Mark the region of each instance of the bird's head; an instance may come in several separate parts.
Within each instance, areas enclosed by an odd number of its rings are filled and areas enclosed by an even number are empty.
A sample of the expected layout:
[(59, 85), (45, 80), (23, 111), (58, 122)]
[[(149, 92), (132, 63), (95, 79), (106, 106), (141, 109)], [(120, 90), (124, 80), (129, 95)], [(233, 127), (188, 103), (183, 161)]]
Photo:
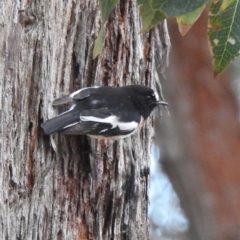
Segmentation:
[(148, 117), (154, 109), (156, 107), (160, 105), (165, 105), (163, 106), (169, 105), (164, 101), (159, 100), (159, 96), (157, 93), (157, 92), (150, 88), (140, 85), (130, 85), (132, 86), (127, 86), (126, 89), (127, 90), (132, 93), (131, 95), (132, 99), (135, 103), (137, 108), (139, 109), (141, 113), (145, 120)]

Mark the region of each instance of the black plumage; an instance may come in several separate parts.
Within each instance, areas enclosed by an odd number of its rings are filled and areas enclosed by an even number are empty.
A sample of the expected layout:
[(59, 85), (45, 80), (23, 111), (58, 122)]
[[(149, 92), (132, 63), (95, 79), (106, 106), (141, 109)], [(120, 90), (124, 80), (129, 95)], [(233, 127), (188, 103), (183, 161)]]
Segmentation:
[(80, 89), (69, 95), (54, 100), (53, 105), (56, 106), (67, 103), (71, 103), (72, 107), (67, 111), (61, 114), (56, 117), (46, 121), (41, 126), (46, 134), (51, 134), (55, 132), (74, 135), (88, 135), (100, 138), (124, 137), (132, 134), (135, 130), (141, 126), (157, 105), (162, 104), (166, 105), (164, 101), (159, 101), (158, 96), (151, 88), (139, 85), (132, 85), (117, 88), (108, 86), (104, 87), (92, 87)]

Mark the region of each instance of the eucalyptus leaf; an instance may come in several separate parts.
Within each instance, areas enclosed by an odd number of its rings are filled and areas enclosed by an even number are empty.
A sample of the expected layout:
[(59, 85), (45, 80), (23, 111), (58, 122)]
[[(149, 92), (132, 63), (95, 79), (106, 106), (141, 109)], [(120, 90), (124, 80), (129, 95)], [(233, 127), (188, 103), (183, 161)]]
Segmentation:
[(191, 12), (177, 17), (178, 27), (179, 25), (179, 30), (182, 35), (185, 35), (189, 30), (195, 22), (198, 19), (202, 12), (205, 6), (204, 4), (203, 6), (202, 6)]
[(99, 0), (100, 4), (101, 14), (103, 22), (104, 23), (108, 18), (111, 12), (116, 5), (118, 1), (119, 0)]
[(152, 3), (148, 0), (138, 0), (139, 7), (140, 9), (140, 13), (142, 20), (142, 31), (140, 32), (146, 31), (152, 28), (158, 24), (164, 19), (167, 17), (159, 10), (156, 10), (152, 9), (151, 4)]
[(98, 35), (98, 36), (95, 41), (94, 45), (93, 54), (93, 58), (96, 58), (100, 53), (102, 51), (104, 38), (103, 37), (103, 29), (102, 27)]
[(240, 55), (240, 4), (239, 0), (235, 0), (230, 3), (227, 7), (222, 8), (225, 1), (213, 2), (210, 11), (210, 23), (208, 29), (208, 34), (210, 41), (212, 49), (214, 64), (213, 68), (216, 75), (223, 71), (230, 63), (235, 58)]
[(153, 9), (162, 11), (166, 16), (171, 17), (179, 16), (193, 11), (197, 9), (202, 6), (208, 2), (208, 0), (164, 0), (150, 0)]

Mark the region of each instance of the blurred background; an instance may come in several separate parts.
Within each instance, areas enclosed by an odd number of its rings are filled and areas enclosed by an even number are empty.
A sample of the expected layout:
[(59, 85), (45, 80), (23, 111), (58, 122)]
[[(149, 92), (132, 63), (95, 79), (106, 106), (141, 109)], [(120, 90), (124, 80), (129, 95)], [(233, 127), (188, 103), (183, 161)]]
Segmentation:
[(156, 145), (152, 147), (151, 172), (151, 182), (148, 213), (151, 227), (150, 234), (152, 240), (173, 240), (177, 239), (194, 240), (240, 240), (240, 133), (239, 116), (240, 94), (240, 59), (236, 59), (227, 70), (215, 78), (212, 68), (212, 59), (207, 37), (207, 13), (205, 12), (197, 21), (187, 34), (183, 36), (179, 33), (177, 23), (173, 20), (168, 21), (169, 34), (172, 47), (170, 53), (169, 66), (166, 72), (166, 78), (161, 80), (165, 99), (169, 104), (169, 114), (164, 110), (162, 120), (156, 121)]

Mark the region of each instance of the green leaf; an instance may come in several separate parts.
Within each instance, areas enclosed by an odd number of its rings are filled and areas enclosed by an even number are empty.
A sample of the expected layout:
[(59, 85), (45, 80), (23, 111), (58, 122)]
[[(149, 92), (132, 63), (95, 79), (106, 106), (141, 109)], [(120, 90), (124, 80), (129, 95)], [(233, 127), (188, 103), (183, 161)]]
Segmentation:
[(156, 10), (152, 19), (151, 24), (150, 24), (148, 29), (149, 29), (155, 26), (160, 23), (160, 22), (166, 18), (166, 15), (162, 12), (159, 10), (157, 10), (157, 12)]
[(100, 4), (101, 11), (101, 15), (102, 17), (103, 23), (107, 20), (111, 12), (115, 6), (117, 4), (118, 0), (99, 0)]
[(140, 12), (140, 13), (142, 20), (142, 31), (146, 31), (144, 30), (148, 29), (149, 25), (150, 25), (153, 18), (154, 14), (155, 11), (151, 8), (150, 2), (148, 1), (146, 2), (145, 0), (145, 3), (140, 3), (144, 1), (138, 1)]
[(157, 11), (151, 8), (151, 4), (149, 0), (138, 0), (139, 7), (140, 9), (140, 13), (142, 20), (142, 28), (141, 32), (143, 32), (152, 28), (161, 22), (166, 17), (161, 11), (157, 10)]
[(93, 58), (96, 58), (99, 54), (101, 51), (103, 47), (103, 26), (116, 4), (117, 4), (118, 0), (99, 0), (100, 4), (100, 8), (101, 12), (102, 22), (101, 24), (102, 26), (98, 36), (95, 41), (94, 45), (93, 54)]
[(96, 58), (99, 54), (101, 51), (103, 47), (104, 38), (103, 37), (103, 29), (102, 27), (98, 35), (98, 36), (95, 41), (94, 45), (93, 54), (93, 58)]
[(178, 27), (179, 25), (179, 30), (183, 36), (184, 35), (189, 31), (189, 30), (197, 19), (198, 19), (202, 12), (205, 6), (204, 4), (203, 6), (202, 6), (191, 12), (177, 17)]
[(152, 4), (151, 4), (153, 9), (162, 11), (163, 13), (169, 17), (172, 17), (182, 15), (191, 12), (204, 5), (208, 0), (165, 0), (150, 0)]
[(235, 58), (240, 55), (240, 0), (232, 0), (230, 4), (226, 7), (222, 8), (223, 5), (226, 0), (222, 0), (217, 2), (213, 2), (210, 11), (210, 23), (208, 29), (208, 34), (212, 48), (214, 62), (214, 66), (213, 66), (215, 74), (216, 75), (224, 70), (230, 63)]
[(225, 10), (234, 0), (223, 0), (221, 6), (221, 11)]

